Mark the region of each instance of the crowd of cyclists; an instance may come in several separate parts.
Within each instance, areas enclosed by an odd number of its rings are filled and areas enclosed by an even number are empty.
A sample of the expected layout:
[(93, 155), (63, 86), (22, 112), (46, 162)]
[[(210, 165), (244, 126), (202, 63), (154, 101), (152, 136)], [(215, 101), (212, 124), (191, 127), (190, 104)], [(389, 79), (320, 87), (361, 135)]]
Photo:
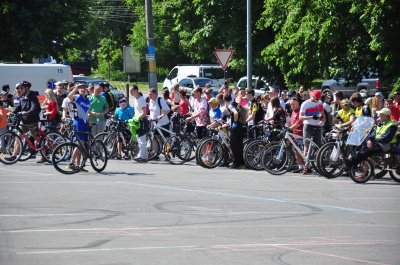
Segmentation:
[[(339, 91), (334, 94), (332, 99), (325, 96), (317, 89), (306, 90), (303, 85), (297, 90), (281, 91), (271, 86), (268, 92), (257, 96), (252, 88), (238, 88), (232, 80), (226, 80), (215, 97), (209, 83), (204, 87), (196, 87), (189, 93), (175, 85), (171, 92), (166, 89), (159, 96), (157, 89), (148, 89), (146, 98), (136, 85), (132, 85), (129, 90), (129, 95), (115, 102), (108, 92), (109, 84), (105, 82), (93, 87), (83, 83), (57, 82), (55, 90), (47, 89), (45, 93), (46, 99), (40, 104), (28, 81), (23, 81), (15, 86), (14, 94), (10, 93), (9, 85), (3, 85), (2, 100), (0, 107), (0, 133), (5, 132), (14, 114), (20, 113), (24, 132), (31, 131), (32, 135), (41, 122), (53, 130), (59, 130), (61, 124), (69, 120), (79, 133), (78, 137), (83, 145), (87, 144), (89, 127), (93, 136), (106, 132), (110, 119), (129, 121), (134, 119), (138, 126), (132, 131), (137, 142), (137, 150), (128, 154), (123, 152), (124, 138), (118, 136), (117, 153), (112, 159), (131, 159), (138, 163), (145, 163), (149, 160), (158, 160), (165, 143), (159, 139), (160, 130), (154, 130), (154, 126), (162, 127), (163, 137), (178, 136), (187, 131), (195, 140), (190, 143), (190, 151), (196, 152), (196, 156), (203, 156), (207, 150), (199, 151), (200, 143), (216, 134), (222, 135), (227, 142), (226, 147), (218, 155), (224, 157), (217, 166), (228, 166), (233, 169), (242, 169), (250, 167), (246, 157), (245, 146), (254, 139), (264, 139), (274, 134), (276, 139), (268, 138), (272, 142), (278, 142), (283, 136), (278, 133), (285, 128), (290, 132), (301, 137), (294, 138), (296, 144), (304, 154), (308, 153), (311, 139), (319, 148), (326, 142), (325, 135), (334, 128), (351, 128), (358, 117), (369, 117), (374, 119), (376, 127), (365, 140), (365, 146), (342, 160), (346, 166), (359, 162), (377, 152), (382, 151), (382, 144), (389, 144), (392, 151), (399, 147), (397, 136), (400, 129), (400, 92), (395, 93), (393, 99), (385, 99), (380, 91), (371, 97), (363, 93), (356, 92), (349, 98), (344, 98), (343, 93)], [(297, 166), (289, 170), (295, 173), (309, 174), (313, 171), (309, 163), (304, 164), (304, 157), (296, 149), (295, 156)], [(168, 149), (164, 155), (167, 160), (182, 144), (177, 138), (172, 141), (172, 152)], [(74, 157), (67, 166), (71, 170), (78, 166), (73, 163), (78, 160)], [(199, 165), (208, 165), (202, 158), (195, 157)], [(41, 163), (45, 161), (42, 156), (37, 162)], [(12, 154), (8, 159), (12, 160), (16, 157)], [(0, 152), (4, 144), (0, 141)], [(80, 171), (88, 171), (81, 166)], [(154, 137), (149, 138), (150, 131)]]

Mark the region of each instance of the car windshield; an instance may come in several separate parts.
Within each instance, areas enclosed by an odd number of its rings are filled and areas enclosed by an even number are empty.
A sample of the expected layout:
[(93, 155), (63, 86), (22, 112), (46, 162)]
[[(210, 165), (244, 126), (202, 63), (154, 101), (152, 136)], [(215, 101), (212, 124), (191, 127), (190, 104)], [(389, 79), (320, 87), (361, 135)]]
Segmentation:
[(220, 68), (208, 68), (203, 70), (204, 76), (205, 77), (212, 79), (224, 79), (224, 70)]
[(214, 86), (213, 82), (209, 79), (196, 79), (198, 80), (194, 80), (195, 84), (195, 86), (206, 87), (204, 86), (208, 83), (212, 86)]

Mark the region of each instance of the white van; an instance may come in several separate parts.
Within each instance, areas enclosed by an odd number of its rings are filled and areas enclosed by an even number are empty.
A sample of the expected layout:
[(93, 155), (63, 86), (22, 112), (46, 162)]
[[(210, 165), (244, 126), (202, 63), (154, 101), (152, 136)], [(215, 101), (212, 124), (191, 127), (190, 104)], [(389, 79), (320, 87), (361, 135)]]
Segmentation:
[(70, 66), (66, 65), (56, 64), (14, 64), (0, 63), (0, 85), (8, 84), (11, 89), (11, 94), (16, 84), (25, 80), (30, 82), (32, 85), (31, 90), (36, 91), (40, 94), (44, 94), (45, 90), (48, 88), (54, 89), (55, 87), (54, 82), (66, 80), (69, 82), (73, 81), (72, 72)]
[(220, 65), (179, 65), (174, 67), (164, 81), (163, 85), (163, 89), (168, 88), (170, 92), (174, 85), (178, 83), (182, 79), (189, 76), (194, 77), (203, 77), (211, 79), (216, 86), (221, 87), (224, 83), (225, 79), (224, 75), (224, 71)]

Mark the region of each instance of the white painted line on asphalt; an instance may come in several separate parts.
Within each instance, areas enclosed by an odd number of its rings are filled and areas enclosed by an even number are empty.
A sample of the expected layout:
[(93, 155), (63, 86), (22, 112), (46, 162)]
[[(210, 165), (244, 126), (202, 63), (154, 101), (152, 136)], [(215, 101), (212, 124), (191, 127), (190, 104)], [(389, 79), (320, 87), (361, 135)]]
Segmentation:
[(4, 168), (3, 166), (2, 171), (8, 171), (17, 172), (31, 174), (41, 175), (48, 176), (55, 175), (54, 173), (52, 174), (39, 173), (27, 171), (17, 170), (10, 169), (5, 167)]

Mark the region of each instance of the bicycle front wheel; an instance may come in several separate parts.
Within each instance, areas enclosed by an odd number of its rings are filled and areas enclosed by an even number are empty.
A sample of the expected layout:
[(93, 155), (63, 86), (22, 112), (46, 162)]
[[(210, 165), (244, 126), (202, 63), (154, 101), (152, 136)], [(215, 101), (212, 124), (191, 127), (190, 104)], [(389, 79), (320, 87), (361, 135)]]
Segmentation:
[(220, 164), (224, 157), (224, 153), (225, 151), (221, 143), (217, 140), (210, 138), (206, 140), (201, 142), (196, 151), (196, 160), (199, 165), (206, 168), (214, 168), (216, 167)]
[(107, 152), (108, 158), (111, 158), (117, 155), (118, 138), (116, 133), (109, 133), (103, 132), (105, 133), (100, 133), (96, 135), (94, 139), (97, 140), (99, 140), (103, 142), (106, 148)]
[[(23, 146), (21, 138), (17, 135), (11, 132), (6, 132), (0, 135), (0, 162), (1, 162), (8, 165), (16, 163), (20, 158), (23, 152), (22, 146)], [(15, 157), (13, 156), (14, 150), (15, 148), (19, 148), (19, 150), (16, 156)]]
[(254, 140), (250, 142), (249, 142), (244, 149), (244, 160), (247, 167), (257, 170), (259, 170), (263, 169), (263, 166), (261, 162), (262, 152), (264, 148), (265, 148), (267, 144), (265, 140)]
[(373, 176), (374, 172), (374, 167), (372, 163), (369, 159), (365, 159), (367, 160), (361, 161), (360, 163), (351, 166), (349, 171), (351, 179), (355, 182), (358, 183), (364, 183), (366, 182)]
[(95, 140), (91, 145), (90, 147), (89, 154), (90, 163), (91, 163), (93, 169), (97, 172), (101, 172), (106, 168), (107, 164), (108, 157), (107, 156), (107, 151), (105, 146), (103, 142), (99, 140)]
[[(79, 172), (84, 165), (87, 158), (83, 147), (75, 143), (70, 142), (66, 142), (59, 145), (53, 150), (51, 158), (51, 162), (54, 168), (59, 172), (63, 174), (73, 174)], [(75, 160), (80, 156), (80, 162), (78, 166), (76, 166)]]
[(184, 138), (177, 136), (172, 136), (166, 140), (165, 145), (164, 143), (163, 153), (167, 161), (168, 161), (172, 164), (181, 164), (185, 163), (189, 159), (192, 152), (192, 146), (190, 140), (186, 138)]
[(291, 149), (284, 147), (283, 149), (281, 145), (275, 145), (263, 150), (263, 152), (261, 161), (263, 166), (265, 170), (271, 174), (276, 175), (280, 175), (285, 173), (290, 170), (293, 164), (294, 159), (294, 155)]

